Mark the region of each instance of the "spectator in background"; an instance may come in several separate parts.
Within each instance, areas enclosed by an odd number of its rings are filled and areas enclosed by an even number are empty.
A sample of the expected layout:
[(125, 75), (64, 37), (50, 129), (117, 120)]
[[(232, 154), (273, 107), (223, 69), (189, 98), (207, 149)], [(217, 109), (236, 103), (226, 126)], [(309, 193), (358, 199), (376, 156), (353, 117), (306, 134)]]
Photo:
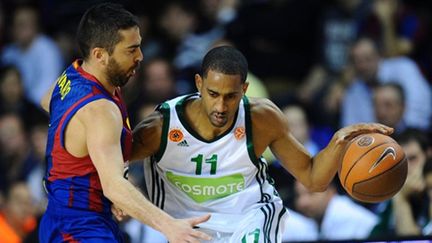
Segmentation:
[(322, 12), (320, 19), (320, 24), (318, 30), (318, 38), (316, 38), (316, 62), (307, 75), (304, 81), (300, 84), (297, 96), (303, 104), (305, 104), (310, 111), (311, 119), (317, 123), (330, 125), (334, 128), (338, 128), (338, 121), (337, 116), (339, 112), (339, 105), (343, 88), (345, 76), (349, 76), (351, 71), (349, 67), (349, 54), (350, 48), (359, 35), (359, 26), (365, 17), (369, 6), (368, 1), (354, 0), (336, 0), (332, 1), (328, 1)]
[(296, 198), (295, 205), (297, 210), (305, 215), (314, 219), (318, 225), (319, 231), (318, 235), (320, 240), (340, 240), (363, 239), (367, 238), (375, 225), (377, 224), (378, 220), (377, 216), (367, 209), (357, 204), (349, 198), (347, 196), (339, 195), (334, 181), (330, 184), (326, 191), (322, 192), (310, 192), (300, 183), (296, 180), (295, 185)]
[(30, 172), (27, 178), (27, 183), (33, 197), (38, 216), (42, 215), (46, 208), (47, 202), (46, 193), (43, 187), (42, 181), (45, 171), (45, 159), (46, 145), (48, 130), (47, 121), (44, 122), (40, 121), (32, 127), (29, 134), (30, 140), (30, 144), (34, 157), (38, 163), (33, 168)]
[[(281, 0), (269, 0), (267, 1), (242, 1), (242, 3), (238, 8), (237, 14), (234, 20), (226, 26), (226, 38), (233, 42), (245, 55), (249, 61), (250, 71), (265, 80), (266, 84), (276, 84), (273, 86), (268, 86), (271, 93), (274, 91), (283, 93), (289, 86), (288, 82), (292, 81), (291, 84), (298, 82), (306, 74), (313, 62), (314, 42), (316, 35), (315, 31), (318, 26), (319, 12), (321, 8), (322, 1), (308, 0), (297, 1)], [(283, 88), (284, 89), (276, 89), (275, 86)]]
[(128, 108), (131, 114), (135, 114), (131, 119), (138, 121), (137, 115), (144, 104), (158, 104), (167, 100), (175, 96), (180, 93), (175, 79), (174, 68), (168, 60), (163, 58), (154, 58), (147, 61), (139, 70), (139, 76), (126, 86), (127, 91), (130, 100)]
[(403, 119), (403, 117), (405, 110), (405, 98), (403, 88), (399, 84), (395, 83), (384, 83), (386, 84), (381, 84), (376, 87), (373, 92), (373, 99), (375, 115), (377, 122), (381, 123), (394, 128), (395, 132), (391, 135), (396, 135), (402, 132), (406, 129), (406, 125)]
[(373, 231), (371, 235), (375, 237), (396, 236), (417, 236), (421, 235), (421, 229), (427, 224), (429, 217), (428, 207), (429, 205), (425, 187), (425, 179), (422, 173), (427, 160), (427, 152), (429, 145), (428, 139), (422, 131), (414, 129), (407, 129), (398, 136), (396, 140), (402, 147), (408, 161), (408, 173), (405, 183), (399, 192), (391, 199), (379, 204), (376, 208), (376, 212), (380, 215), (380, 221)]
[(12, 113), (8, 113), (0, 116), (0, 189), (3, 189), (9, 186), (11, 182), (18, 180), (27, 180), (29, 175), (36, 165), (39, 163), (35, 157), (32, 151), (27, 138), (27, 134), (24, 128), (22, 119), (18, 114)]
[(178, 72), (176, 79), (180, 82), (183, 89), (181, 93), (188, 93), (194, 91), (193, 75), (199, 71), (202, 58), (215, 42), (224, 36), (225, 32), (224, 26), (228, 20), (219, 20), (216, 16), (219, 9), (211, 9), (214, 5), (219, 7), (224, 1), (211, 3), (209, 6), (207, 2), (193, 1), (180, 1), (176, 0), (168, 3), (163, 10), (159, 20), (159, 25), (164, 34), (168, 37), (173, 47), (173, 65)]
[[(12, 182), (3, 192), (5, 196), (5, 202), (0, 211), (0, 242), (7, 243), (22, 243), (32, 231), (36, 229), (37, 223), (35, 216), (35, 211), (30, 190), (27, 186), (25, 182), (19, 181)], [(29, 239), (28, 242), (35, 242)]]
[(414, 51), (414, 45), (424, 40), (425, 38), (425, 32), (428, 27), (428, 23), (418, 15), (409, 5), (409, 1), (395, 0), (374, 0), (369, 15), (360, 28), (363, 35), (366, 35), (370, 37), (381, 46), (383, 57), (408, 56)]
[(310, 135), (309, 124), (309, 120), (307, 119), (305, 111), (299, 106), (293, 105), (289, 105), (282, 109), (282, 111), (287, 119), (289, 124), (291, 133), (299, 142), (303, 144), (310, 154), (314, 156), (318, 153), (320, 149), (316, 143), (311, 139)]
[(431, 88), (423, 76), (415, 63), (406, 57), (388, 58), (381, 58), (378, 49), (370, 39), (364, 38), (358, 40), (354, 45), (352, 49), (352, 59), (355, 70), (355, 77), (351, 84), (347, 89), (342, 104), (341, 125), (344, 126), (360, 122), (372, 122), (376, 120), (373, 108), (372, 89), (379, 83), (385, 83), (394, 82), (399, 84), (403, 89), (406, 100), (406, 109), (403, 119), (407, 126), (422, 129), (428, 129), (430, 125), (430, 120), (432, 112), (432, 103)]
[(0, 69), (0, 114), (11, 113), (17, 113), (20, 117), (25, 118), (23, 121), (27, 129), (28, 129), (34, 124), (38, 122), (47, 118), (46, 114), (34, 104), (25, 96), (20, 73), (18, 69), (13, 66), (5, 66)]
[(12, 36), (13, 42), (7, 45), (1, 54), (1, 61), (5, 64), (12, 64), (18, 67), (22, 76), (25, 93), (31, 102), (38, 105), (43, 95), (60, 74), (63, 68), (63, 61), (60, 50), (53, 40), (40, 32), (38, 9), (28, 5), (23, 5), (16, 8), (13, 15), (12, 32)]
[(176, 81), (174, 75), (174, 69), (169, 61), (165, 59), (160, 58), (156, 58), (147, 62), (144, 68), (144, 79), (142, 82), (142, 92), (145, 96), (145, 99), (158, 103), (164, 102), (168, 99), (173, 98), (177, 94), (177, 90)]

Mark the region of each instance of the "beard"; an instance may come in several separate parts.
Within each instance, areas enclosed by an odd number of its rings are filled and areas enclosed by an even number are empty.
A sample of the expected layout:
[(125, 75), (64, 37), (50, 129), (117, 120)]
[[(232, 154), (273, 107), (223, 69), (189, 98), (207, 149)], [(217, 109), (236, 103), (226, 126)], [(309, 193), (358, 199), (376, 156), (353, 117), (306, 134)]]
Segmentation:
[(127, 71), (123, 71), (118, 63), (114, 58), (110, 58), (108, 62), (107, 69), (107, 77), (110, 83), (115, 86), (118, 87), (123, 87), (128, 81), (130, 77), (128, 76)]

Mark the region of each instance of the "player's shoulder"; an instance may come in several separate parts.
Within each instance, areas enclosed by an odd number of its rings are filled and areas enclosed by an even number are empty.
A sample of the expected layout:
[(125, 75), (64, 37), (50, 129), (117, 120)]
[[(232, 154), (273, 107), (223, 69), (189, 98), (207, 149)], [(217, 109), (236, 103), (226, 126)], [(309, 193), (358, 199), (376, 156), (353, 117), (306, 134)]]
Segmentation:
[(266, 98), (249, 98), (251, 118), (253, 123), (255, 127), (264, 127), (268, 128), (273, 126), (277, 127), (281, 125), (284, 121), (283, 120), (283, 114), (276, 104), (270, 100)]
[(152, 113), (141, 120), (134, 130), (134, 133), (141, 132), (145, 131), (144, 130), (148, 131), (157, 132), (161, 132), (163, 124), (164, 119), (163, 118), (163, 114), (160, 110), (156, 110), (152, 112)]
[(77, 113), (78, 117), (87, 117), (91, 120), (99, 117), (103, 118), (102, 117), (110, 119), (121, 118), (121, 112), (119, 107), (112, 101), (108, 99), (104, 99), (102, 98), (90, 102), (81, 107)]
[(260, 117), (273, 116), (277, 115), (281, 112), (277, 105), (273, 103), (270, 99), (266, 98), (258, 98), (252, 97), (254, 98), (247, 98), (249, 99), (250, 109), (251, 115), (254, 117)]

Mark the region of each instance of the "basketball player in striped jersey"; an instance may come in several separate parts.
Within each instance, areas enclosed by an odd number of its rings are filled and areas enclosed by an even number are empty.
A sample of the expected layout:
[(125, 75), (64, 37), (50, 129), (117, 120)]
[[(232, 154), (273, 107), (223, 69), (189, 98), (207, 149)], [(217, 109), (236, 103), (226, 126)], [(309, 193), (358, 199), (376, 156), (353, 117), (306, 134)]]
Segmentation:
[(111, 207), (113, 202), (131, 216), (163, 233), (170, 242), (184, 243), (199, 242), (198, 239), (210, 239), (206, 234), (193, 229), (193, 226), (208, 219), (206, 215), (192, 219), (175, 219), (148, 201), (123, 175), (124, 164), (130, 157), (132, 145), (132, 132), (129, 125), (127, 110), (120, 94), (120, 87), (126, 84), (143, 58), (140, 48), (141, 38), (137, 19), (120, 5), (109, 3), (103, 3), (89, 8), (81, 19), (77, 34), (79, 45), (83, 58), (76, 61), (66, 69), (41, 102), (44, 109), (50, 113), (50, 120), (46, 156), (47, 165), (44, 183), (48, 196), (48, 207), (41, 220), (39, 231), (40, 242), (80, 242), (84, 243), (97, 242), (111, 243), (123, 241), (122, 233), (113, 218)]
[(339, 157), (346, 143), (355, 136), (363, 133), (376, 132), (390, 134), (393, 129), (380, 124), (359, 124), (340, 129), (334, 136), (326, 148), (312, 158), (300, 143), (295, 140), (289, 131), (289, 126), (282, 112), (268, 99), (249, 98), (244, 95), (248, 86), (246, 79), (248, 68), (246, 58), (234, 47), (222, 46), (210, 50), (203, 59), (202, 73), (194, 75), (198, 93), (177, 97), (162, 104), (133, 130), (134, 141), (131, 161), (144, 159), (146, 184), (149, 196), (153, 203), (175, 217), (191, 217), (211, 212), (211, 219), (198, 225), (200, 230), (212, 236), (212, 242), (281, 242), (281, 237), (288, 214), (278, 194), (268, 179), (267, 170), (268, 165), (261, 155), (268, 146), (281, 162), (284, 168), (311, 191), (324, 191), (334, 176), (339, 166)]

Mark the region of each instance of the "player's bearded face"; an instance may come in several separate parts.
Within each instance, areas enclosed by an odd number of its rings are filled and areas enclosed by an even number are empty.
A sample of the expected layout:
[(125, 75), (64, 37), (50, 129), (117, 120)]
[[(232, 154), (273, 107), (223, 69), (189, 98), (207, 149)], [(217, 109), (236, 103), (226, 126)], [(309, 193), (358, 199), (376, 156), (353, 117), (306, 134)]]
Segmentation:
[(117, 87), (121, 87), (125, 85), (128, 81), (131, 76), (131, 75), (128, 74), (137, 67), (135, 66), (126, 70), (123, 69), (115, 59), (114, 57), (110, 57), (108, 62), (107, 69), (107, 77), (108, 79), (111, 83), (112, 84)]

